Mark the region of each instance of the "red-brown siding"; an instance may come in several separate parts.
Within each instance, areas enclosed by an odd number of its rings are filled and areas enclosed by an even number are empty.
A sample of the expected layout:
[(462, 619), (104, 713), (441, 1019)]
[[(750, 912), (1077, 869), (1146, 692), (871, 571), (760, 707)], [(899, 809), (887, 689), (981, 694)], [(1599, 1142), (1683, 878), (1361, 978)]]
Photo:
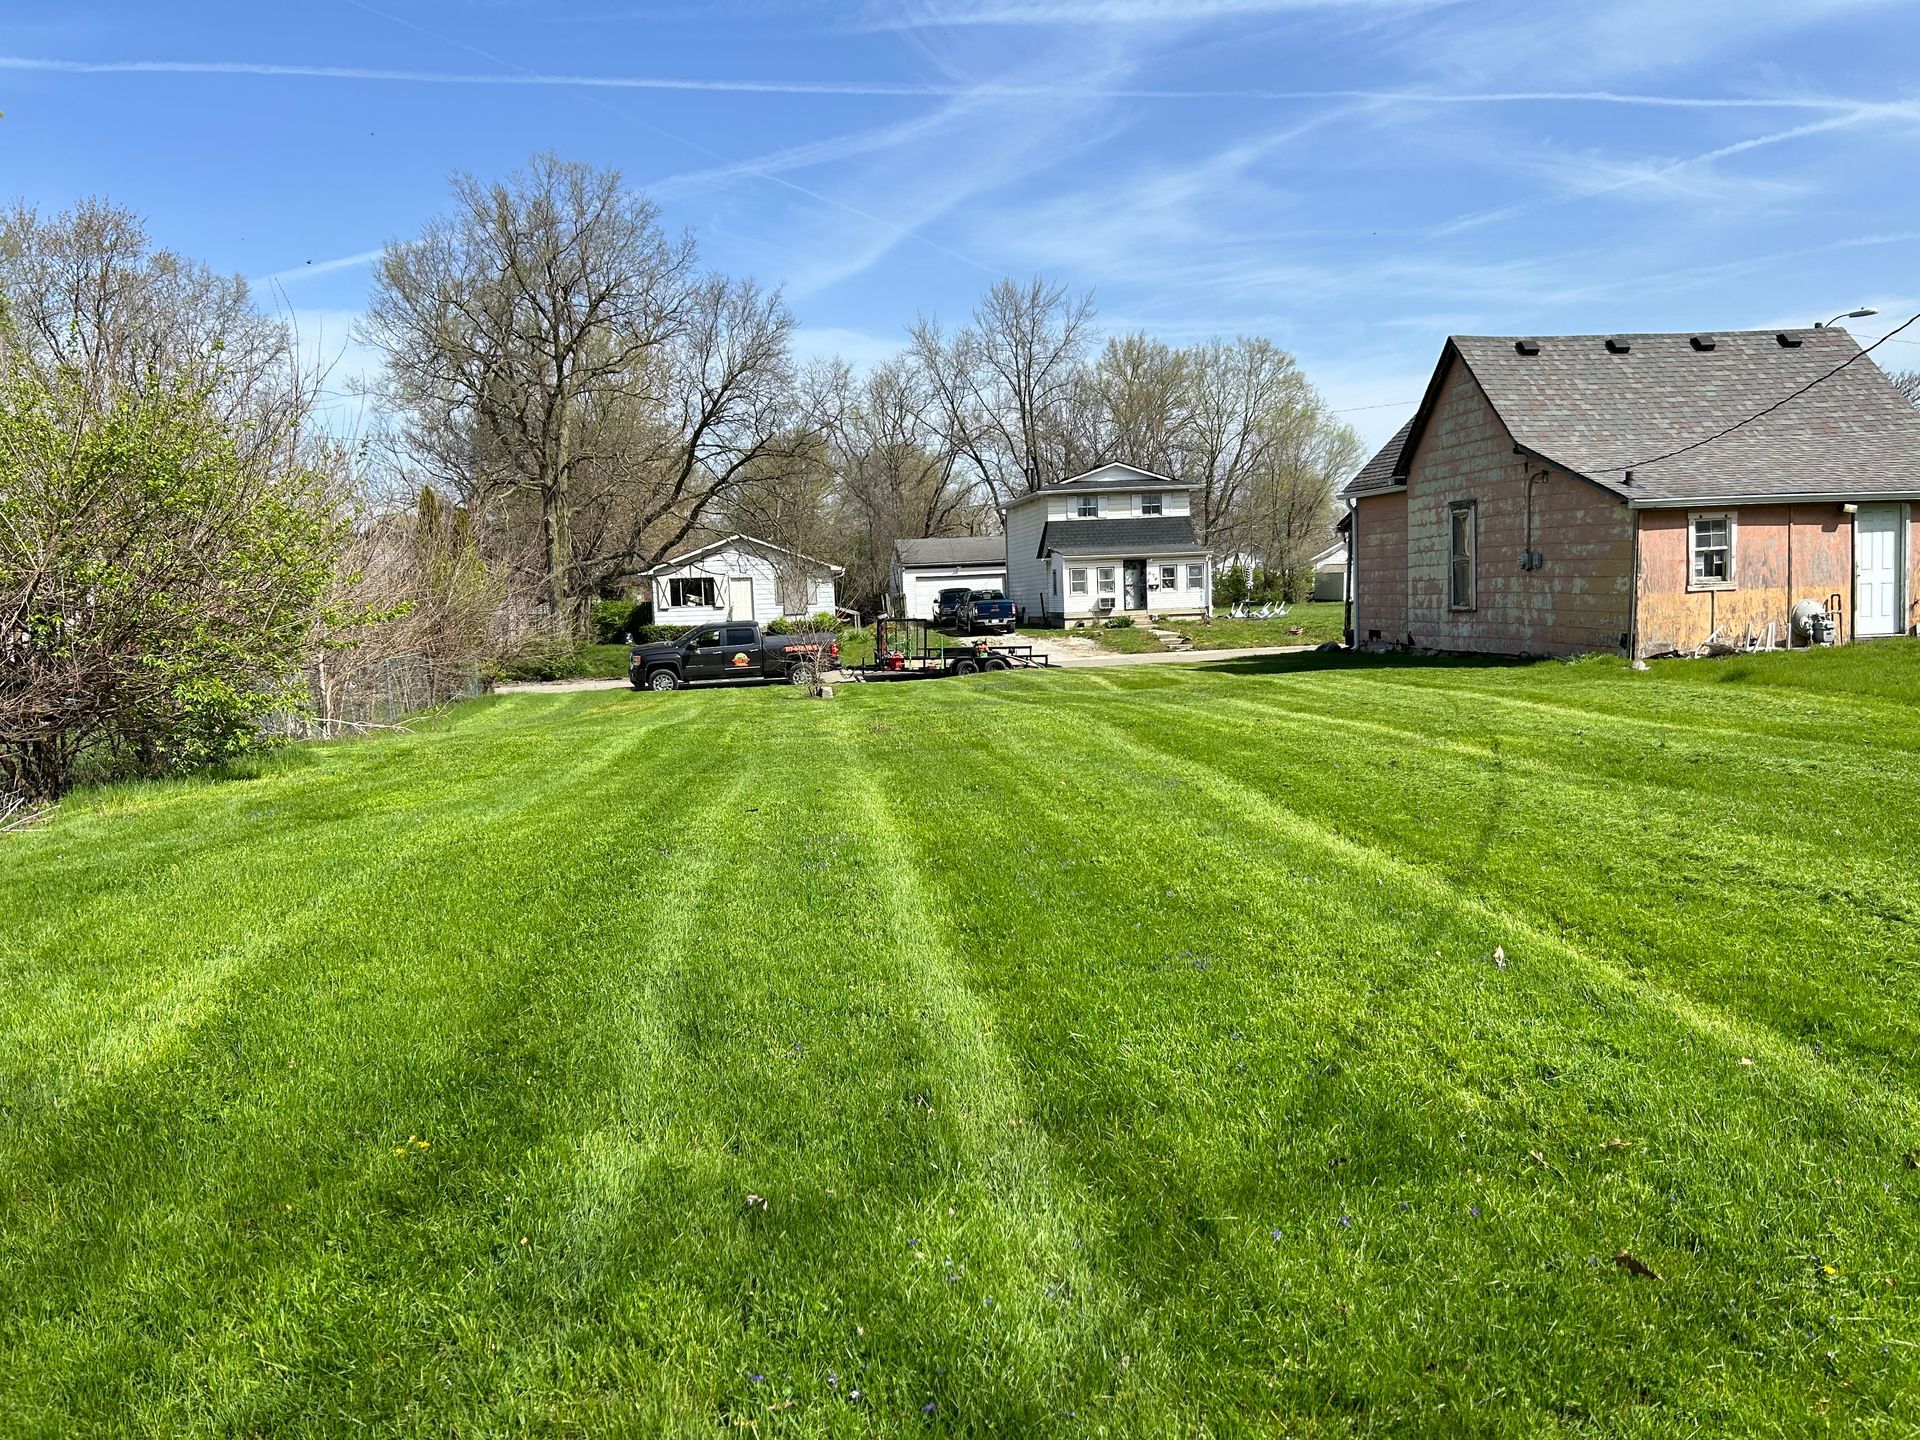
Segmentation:
[[(1409, 466), (1407, 513), (1407, 627), (1417, 645), (1445, 650), (1508, 654), (1568, 654), (1619, 648), (1629, 627), (1633, 530), (1623, 502), (1590, 483), (1514, 454), (1513, 440), (1465, 364), (1452, 364)], [(1449, 607), (1450, 507), (1461, 501), (1474, 501), (1477, 527), (1474, 607), (1467, 611)], [(1542, 554), (1542, 568), (1522, 571), (1520, 558), (1528, 546), (1528, 476), (1548, 475), (1531, 486), (1531, 547)]]
[(1359, 498), (1354, 519), (1355, 570), (1353, 621), (1356, 642), (1364, 644), (1373, 639), (1390, 644), (1403, 643), (1406, 633), (1406, 588), (1407, 566), (1406, 494), (1398, 491)]
[[(1838, 595), (1839, 639), (1851, 639), (1853, 604), (1853, 524), (1839, 502), (1735, 506), (1733, 587), (1690, 591), (1689, 510), (1659, 509), (1639, 512), (1640, 542), (1636, 652), (1643, 655), (1694, 649), (1715, 634), (1736, 644), (1774, 624), (1776, 643), (1786, 643), (1788, 614), (1797, 601), (1811, 600), (1826, 604)], [(1920, 574), (1913, 542), (1907, 547), (1909, 623)], [(1920, 524), (1915, 524), (1909, 539), (1920, 542)], [(1728, 507), (1701, 507), (1717, 514)]]

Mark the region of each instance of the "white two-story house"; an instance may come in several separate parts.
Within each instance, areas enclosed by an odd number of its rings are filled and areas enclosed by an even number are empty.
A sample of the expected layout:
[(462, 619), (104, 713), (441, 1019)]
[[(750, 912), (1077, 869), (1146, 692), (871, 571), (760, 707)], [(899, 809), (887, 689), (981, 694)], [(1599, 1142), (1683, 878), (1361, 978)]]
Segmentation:
[(1025, 615), (1038, 622), (1072, 627), (1120, 615), (1148, 618), (1199, 618), (1210, 614), (1212, 572), (1208, 551), (1194, 538), (1189, 485), (1125, 464), (1111, 463), (1011, 501), (1005, 513), (1008, 592)]

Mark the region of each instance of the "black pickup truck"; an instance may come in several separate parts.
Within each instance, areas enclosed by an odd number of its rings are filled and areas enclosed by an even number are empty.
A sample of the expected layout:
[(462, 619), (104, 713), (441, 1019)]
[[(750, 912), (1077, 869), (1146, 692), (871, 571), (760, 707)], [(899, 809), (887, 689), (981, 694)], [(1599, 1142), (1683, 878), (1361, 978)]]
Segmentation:
[(805, 635), (767, 635), (758, 623), (737, 621), (695, 627), (669, 641), (637, 645), (630, 648), (629, 677), (633, 688), (668, 691), (699, 683), (726, 683), (770, 679), (803, 680), (809, 670), (838, 668), (841, 651), (837, 639), (816, 640)]

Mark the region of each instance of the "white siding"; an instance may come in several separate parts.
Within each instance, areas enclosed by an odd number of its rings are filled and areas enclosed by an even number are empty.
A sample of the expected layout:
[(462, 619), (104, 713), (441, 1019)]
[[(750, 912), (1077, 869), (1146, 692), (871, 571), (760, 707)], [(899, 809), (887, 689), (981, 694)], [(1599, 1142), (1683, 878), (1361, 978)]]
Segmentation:
[[(1062, 615), (1070, 622), (1126, 613), (1183, 618), (1202, 616), (1209, 612), (1212, 578), (1210, 562), (1198, 552), (1147, 558), (1148, 589), (1146, 610), (1129, 612), (1126, 608), (1125, 562), (1130, 556), (1056, 556), (1061, 572), (1061, 599), (1054, 604), (1054, 613)], [(1110, 611), (1099, 609), (1098, 567), (1107, 566), (1114, 568), (1114, 605)], [(1164, 564), (1177, 566), (1176, 585), (1172, 590), (1153, 588), (1159, 577), (1159, 567)], [(1071, 592), (1071, 570), (1084, 567), (1087, 572), (1087, 592), (1082, 596)], [(1196, 589), (1189, 584), (1187, 566), (1200, 563), (1204, 567), (1201, 585)]]
[(972, 589), (1006, 589), (1006, 573), (1003, 567), (950, 566), (910, 566), (896, 569), (894, 594), (901, 599), (903, 607), (900, 613), (906, 618), (930, 619), (938, 592), (944, 589), (963, 586)]
[(1037, 553), (1049, 510), (1057, 497), (1043, 497), (1016, 501), (1008, 507), (1005, 519), (1007, 546), (1007, 591), (1018, 607), (1036, 619), (1044, 613), (1055, 613), (1058, 608), (1051, 603), (1046, 566)]
[[(772, 555), (746, 544), (736, 544), (709, 553), (676, 568), (656, 574), (650, 580), (655, 625), (687, 626), (727, 619), (754, 619), (764, 623), (782, 616), (776, 567)], [(717, 606), (674, 606), (669, 603), (671, 578), (711, 576), (715, 581)], [(808, 615), (837, 607), (835, 583), (831, 570), (821, 567), (808, 573), (803, 607), (790, 612), (796, 615)], [(731, 613), (732, 578), (745, 577), (751, 581), (752, 615)]]

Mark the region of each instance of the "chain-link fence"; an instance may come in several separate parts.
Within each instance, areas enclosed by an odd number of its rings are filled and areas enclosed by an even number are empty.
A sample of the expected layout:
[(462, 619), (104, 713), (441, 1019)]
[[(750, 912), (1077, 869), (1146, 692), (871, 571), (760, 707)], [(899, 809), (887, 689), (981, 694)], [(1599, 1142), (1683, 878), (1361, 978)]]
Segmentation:
[(310, 706), (304, 710), (282, 712), (263, 721), (262, 731), (271, 737), (293, 739), (324, 739), (359, 734), (396, 726), (407, 716), (429, 708), (484, 693), (486, 684), (482, 669), (471, 661), (449, 661), (420, 654), (350, 661), (341, 657), (315, 664), (307, 675)]

